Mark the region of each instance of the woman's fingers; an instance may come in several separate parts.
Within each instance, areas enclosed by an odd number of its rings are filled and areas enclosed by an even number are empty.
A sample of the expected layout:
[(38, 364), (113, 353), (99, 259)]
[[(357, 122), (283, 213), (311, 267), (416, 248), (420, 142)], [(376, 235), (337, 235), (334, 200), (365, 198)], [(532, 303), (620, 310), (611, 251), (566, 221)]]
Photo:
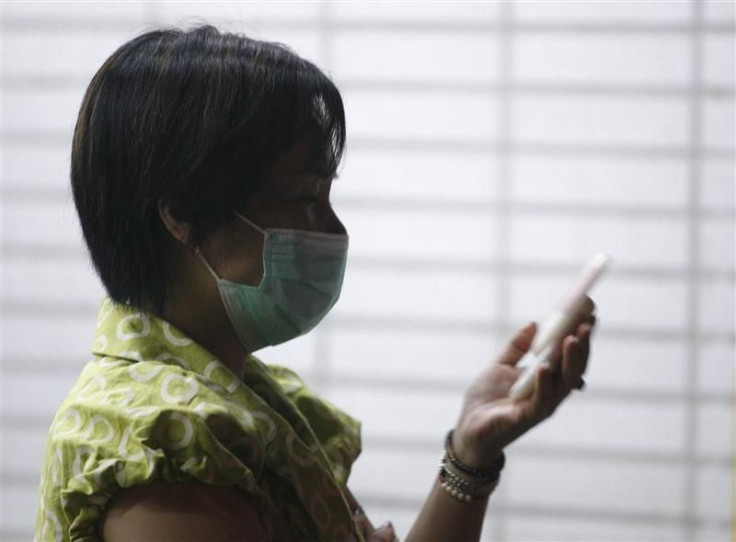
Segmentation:
[(593, 324), (583, 324), (578, 327), (577, 336), (580, 342), (580, 349), (584, 360), (584, 364), (581, 374), (585, 372), (590, 354), (590, 345), (593, 327)]
[(564, 383), (567, 388), (572, 389), (578, 386), (585, 367), (585, 361), (582, 350), (581, 341), (577, 336), (567, 339), (562, 360), (562, 369), (561, 376)]
[(562, 387), (557, 379), (553, 375), (550, 367), (542, 366), (538, 371), (535, 392), (532, 398), (532, 423), (536, 423), (552, 415), (557, 407), (567, 394)]
[[(537, 332), (537, 323), (531, 322), (517, 332), (509, 343), (506, 349), (499, 358), (499, 363), (515, 366), (518, 362), (528, 351)], [(593, 313), (596, 307), (591, 298), (586, 296), (582, 306), (577, 313), (573, 324), (571, 330), (576, 330), (582, 325), (587, 324), (591, 326), (595, 325), (596, 317)], [(553, 349), (551, 356), (552, 360), (560, 357), (560, 345), (556, 345)]]
[(575, 336), (567, 336), (563, 341), (561, 347), (561, 355), (556, 355), (552, 357), (550, 364), (550, 371), (554, 379), (561, 381), (568, 390), (580, 388), (582, 376), (586, 372), (590, 346), (590, 336), (591, 328), (590, 324), (581, 324)]
[(595, 307), (596, 308), (595, 304), (590, 297), (586, 296), (581, 308), (579, 309), (577, 314), (584, 318), (590, 318), (590, 317), (594, 318)]
[(389, 521), (387, 521), (368, 535), (367, 540), (369, 542), (393, 542), (396, 538), (395, 532), (392, 523)]
[(354, 520), (358, 528), (368, 542), (393, 542), (396, 538), (394, 529), (392, 524), (389, 520), (376, 529), (375, 529), (361, 507), (358, 507), (354, 512)]
[(551, 357), (548, 365), (543, 365), (538, 369), (535, 391), (528, 405), (524, 407), (523, 417), (532, 425), (536, 424), (552, 415), (563, 400), (570, 394), (573, 389), (581, 389), (584, 385), (583, 375), (586, 371), (590, 349), (590, 336), (596, 317), (591, 316), (592, 322), (580, 323), (575, 331), (575, 335), (568, 335), (556, 348), (556, 354)]

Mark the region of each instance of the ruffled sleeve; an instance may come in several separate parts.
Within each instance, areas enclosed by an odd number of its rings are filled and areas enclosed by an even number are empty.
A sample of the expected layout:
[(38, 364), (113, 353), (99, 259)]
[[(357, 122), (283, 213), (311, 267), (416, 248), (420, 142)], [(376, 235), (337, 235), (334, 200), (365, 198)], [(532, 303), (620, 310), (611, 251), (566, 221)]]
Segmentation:
[(331, 463), (333, 474), (336, 480), (341, 486), (345, 487), (353, 464), (361, 452), (361, 423), (346, 413), (341, 409), (317, 394), (308, 387), (297, 373), (286, 367), (269, 363), (267, 367), (284, 392), (307, 420)]
[[(267, 504), (259, 484), (264, 462), (262, 430), (248, 414), (228, 405), (201, 381), (197, 375), (174, 366), (140, 363), (134, 365), (122, 363), (119, 367), (100, 372), (94, 361), (87, 367), (86, 375), (59, 410), (50, 430), (46, 453), (45, 470), (42, 476), (42, 493), (59, 500), (40, 512), (39, 521), (44, 524), (37, 539), (56, 539), (56, 526), (68, 523), (68, 537), (75, 542), (98, 540), (96, 526), (109, 500), (121, 489), (161, 480), (172, 483), (198, 481), (206, 484), (234, 486), (250, 496), (259, 511)], [(135, 387), (116, 385), (115, 373), (128, 373), (132, 368), (139, 377), (160, 385)], [(149, 389), (163, 389), (175, 399), (168, 404), (156, 403), (146, 396)], [(53, 510), (62, 511), (64, 517), (55, 517)]]

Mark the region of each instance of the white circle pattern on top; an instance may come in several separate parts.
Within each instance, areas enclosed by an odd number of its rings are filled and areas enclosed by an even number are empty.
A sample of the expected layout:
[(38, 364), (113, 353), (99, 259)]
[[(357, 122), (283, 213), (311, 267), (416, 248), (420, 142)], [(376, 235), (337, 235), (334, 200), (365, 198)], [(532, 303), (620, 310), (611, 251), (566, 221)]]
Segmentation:
[(289, 454), (291, 459), (295, 461), (298, 465), (305, 466), (309, 466), (315, 463), (316, 460), (312, 452), (307, 449), (309, 451), (301, 457), (295, 449), (295, 444), (296, 436), (294, 433), (290, 433), (286, 439), (286, 449)]
[(130, 405), (136, 395), (132, 388), (115, 388), (108, 391), (103, 395), (103, 402), (111, 404), (116, 404), (124, 406)]
[(147, 382), (155, 378), (164, 368), (163, 364), (148, 362), (143, 362), (139, 363), (136, 363), (127, 368), (132, 379), (138, 382), (143, 383)]
[(241, 383), (237, 378), (223, 363), (218, 360), (214, 360), (206, 365), (204, 372), (205, 377), (209, 379), (213, 379), (213, 371), (220, 370), (223, 374), (227, 375), (230, 382), (226, 385), (226, 389), (232, 394), (236, 391)]
[[(57, 437), (69, 435), (76, 433), (82, 426), (83, 420), (81, 412), (77, 409), (73, 408), (69, 408), (57, 422), (54, 426), (53, 432)], [(73, 423), (71, 426), (65, 427), (64, 426), (69, 419), (73, 419)]]
[[(189, 402), (197, 393), (199, 386), (196, 380), (190, 377), (185, 377), (178, 374), (168, 374), (163, 379), (161, 383), (160, 394), (163, 400), (168, 403), (181, 404)], [(176, 394), (172, 393), (171, 390), (172, 384), (176, 382), (181, 382), (189, 388), (182, 393)]]
[[(151, 321), (148, 315), (141, 313), (134, 313), (123, 318), (118, 324), (116, 331), (117, 338), (122, 341), (127, 341), (138, 338), (147, 337), (151, 331)], [(140, 322), (141, 327), (140, 331), (126, 331), (126, 328), (133, 327), (134, 322)]]
[[(191, 420), (184, 415), (178, 412), (168, 412), (169, 420), (162, 426), (164, 434), (163, 439), (166, 443), (168, 449), (177, 450), (185, 448), (191, 443), (194, 433), (194, 429)], [(184, 430), (182, 438), (175, 439), (172, 434), (175, 426), (170, 422), (174, 420), (181, 424)]]
[(174, 346), (179, 347), (183, 347), (191, 345), (193, 342), (192, 340), (186, 337), (177, 337), (174, 333), (174, 331), (171, 326), (168, 322), (162, 322), (162, 329), (164, 336), (168, 342)]
[(104, 351), (108, 344), (107, 336), (103, 334), (99, 334), (96, 338), (93, 345), (93, 352), (99, 352)]
[[(111, 442), (116, 437), (116, 432), (111, 422), (104, 416), (97, 414), (92, 417), (88, 424), (85, 438), (89, 441)], [(95, 438), (95, 427), (100, 424), (103, 425), (107, 431), (104, 437)]]
[(91, 398), (94, 393), (100, 392), (105, 390), (107, 385), (107, 380), (101, 375), (95, 375), (86, 383), (82, 390), (78, 393), (77, 398), (83, 400), (87, 400)]

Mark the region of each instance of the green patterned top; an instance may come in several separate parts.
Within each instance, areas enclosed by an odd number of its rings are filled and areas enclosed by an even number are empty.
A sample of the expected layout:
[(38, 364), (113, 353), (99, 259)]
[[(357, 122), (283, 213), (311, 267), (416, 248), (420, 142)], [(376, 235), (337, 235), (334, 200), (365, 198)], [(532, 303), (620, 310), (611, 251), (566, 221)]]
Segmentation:
[(360, 452), (360, 423), (309, 390), (294, 372), (281, 366), (267, 365), (250, 355), (242, 381), (220, 361), (168, 323), (152, 315), (105, 299), (101, 307), (93, 349), (94, 359), (87, 364), (58, 411), (50, 427), (42, 472), (35, 541), (98, 541), (97, 525), (106, 504), (119, 490), (160, 479), (170, 482), (200, 481), (207, 484), (234, 486), (249, 496), (260, 514), (269, 515), (279, 509), (298, 539), (331, 541), (364, 540), (356, 528), (343, 492), (352, 464)]

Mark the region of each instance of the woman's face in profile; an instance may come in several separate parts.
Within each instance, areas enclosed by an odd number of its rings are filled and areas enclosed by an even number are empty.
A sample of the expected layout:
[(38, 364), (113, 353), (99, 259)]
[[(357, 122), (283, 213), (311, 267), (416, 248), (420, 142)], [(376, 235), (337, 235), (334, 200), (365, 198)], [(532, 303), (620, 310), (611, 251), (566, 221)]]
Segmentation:
[[(323, 177), (311, 167), (312, 149), (309, 140), (304, 139), (279, 157), (269, 171), (262, 186), (252, 198), (241, 214), (262, 229), (275, 228), (315, 231), (340, 234), (348, 233), (330, 205), (330, 192), (333, 179)], [(264, 235), (260, 232), (235, 216), (226, 226), (211, 237), (202, 249), (219, 275), (230, 281), (257, 286), (263, 276), (262, 260)]]

